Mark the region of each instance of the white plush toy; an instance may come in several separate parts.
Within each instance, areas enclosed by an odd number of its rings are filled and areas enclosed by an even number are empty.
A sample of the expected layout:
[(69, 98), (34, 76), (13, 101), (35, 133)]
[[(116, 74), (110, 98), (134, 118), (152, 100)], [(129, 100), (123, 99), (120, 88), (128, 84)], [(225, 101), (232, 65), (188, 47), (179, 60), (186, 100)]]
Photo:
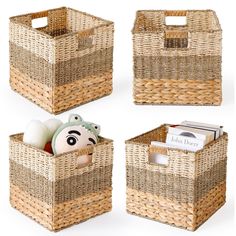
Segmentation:
[(23, 142), (31, 145), (40, 149), (44, 149), (46, 144), (51, 141), (54, 134), (57, 129), (63, 124), (60, 120), (56, 119), (50, 119), (44, 122), (44, 123), (38, 120), (32, 120), (28, 125), (25, 130), (23, 138)]
[(53, 137), (54, 134), (59, 127), (63, 124), (60, 120), (56, 119), (52, 118), (54, 119), (50, 119), (44, 122), (44, 123), (48, 129), (49, 131), (47, 142), (51, 141)]
[(32, 120), (28, 125), (25, 130), (23, 138), (23, 142), (31, 145), (40, 149), (44, 149), (45, 146), (47, 142), (49, 134), (50, 133), (46, 125), (41, 122), (42, 121), (36, 120)]

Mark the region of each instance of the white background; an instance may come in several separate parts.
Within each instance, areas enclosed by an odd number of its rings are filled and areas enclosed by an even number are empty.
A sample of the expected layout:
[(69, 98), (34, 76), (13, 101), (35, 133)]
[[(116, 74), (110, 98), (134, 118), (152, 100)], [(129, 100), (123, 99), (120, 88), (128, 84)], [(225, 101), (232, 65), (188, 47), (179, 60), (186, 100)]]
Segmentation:
[[(125, 234), (134, 235), (178, 235), (185, 236), (193, 233), (160, 223), (127, 214), (125, 208), (125, 140), (154, 128), (163, 123), (178, 123), (185, 119), (224, 125), (225, 129), (229, 134), (227, 190), (227, 204), (221, 209), (193, 234), (198, 235), (231, 235), (235, 231), (234, 210), (234, 193), (236, 173), (235, 159), (236, 155), (235, 147), (236, 145), (234, 103), (235, 55), (235, 22), (234, 1), (224, 0), (120, 0), (53, 0), (41, 0), (37, 1), (31, 0), (10, 0), (1, 2), (0, 15), (0, 107), (1, 114), (0, 135), (0, 235), (34, 235), (55, 235), (33, 221), (11, 208), (9, 203), (8, 164), (8, 135), (24, 131), (26, 124), (32, 119), (45, 120), (53, 116), (10, 90), (9, 84), (8, 41), (8, 18), (11, 16), (63, 6), (67, 6), (93, 14), (115, 22), (114, 63), (114, 89), (112, 95), (82, 106), (58, 116), (65, 121), (70, 113), (75, 112), (80, 114), (87, 120), (101, 124), (103, 136), (114, 139), (115, 143), (113, 182), (113, 210), (109, 213), (105, 214), (59, 232), (57, 235), (119, 235)], [(223, 30), (223, 104), (219, 107), (166, 106), (137, 106), (132, 103), (132, 44), (131, 31), (135, 16), (135, 12), (139, 9), (212, 9), (216, 11), (220, 20)]]

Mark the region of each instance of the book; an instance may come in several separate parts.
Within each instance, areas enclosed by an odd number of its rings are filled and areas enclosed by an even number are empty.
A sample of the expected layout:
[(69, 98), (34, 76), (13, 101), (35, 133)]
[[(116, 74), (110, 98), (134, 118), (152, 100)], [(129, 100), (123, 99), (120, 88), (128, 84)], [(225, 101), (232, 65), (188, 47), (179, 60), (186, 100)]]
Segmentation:
[(205, 145), (210, 142), (214, 140), (215, 135), (215, 131), (211, 130), (207, 130), (198, 128), (194, 128), (187, 126), (182, 125), (179, 125), (175, 126), (170, 126), (168, 129), (168, 133), (190, 137), (196, 138), (197, 139), (204, 140), (204, 143)]
[(191, 151), (195, 152), (203, 148), (205, 144), (205, 140), (201, 140), (196, 138), (184, 136), (182, 135), (177, 135), (168, 133), (166, 138), (166, 142), (168, 145), (172, 145), (184, 150)]
[(215, 136), (214, 139), (216, 139), (220, 137), (222, 134), (223, 136), (223, 126), (217, 125), (208, 124), (196, 122), (190, 121), (184, 121), (180, 124), (183, 125), (194, 128), (198, 128), (204, 130), (214, 131), (215, 132)]

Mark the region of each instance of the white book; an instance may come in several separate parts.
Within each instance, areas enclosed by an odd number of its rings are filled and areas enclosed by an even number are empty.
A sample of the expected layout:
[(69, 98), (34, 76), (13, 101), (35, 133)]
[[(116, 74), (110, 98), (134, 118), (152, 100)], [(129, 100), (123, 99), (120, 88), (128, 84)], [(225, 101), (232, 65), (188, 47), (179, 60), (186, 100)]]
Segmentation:
[(167, 144), (176, 146), (181, 149), (195, 152), (203, 148), (205, 144), (204, 145), (204, 140), (200, 140), (195, 138), (178, 135), (168, 133), (167, 135), (166, 142)]
[(210, 130), (215, 132), (215, 139), (219, 138), (222, 134), (223, 136), (223, 126), (218, 125), (208, 124), (198, 122), (188, 121), (184, 121), (180, 124), (187, 126), (195, 128), (199, 128), (207, 130)]
[(196, 138), (200, 140), (204, 140), (204, 144), (206, 144), (214, 140), (214, 138), (215, 132), (211, 130), (203, 130), (199, 128), (194, 128), (182, 125), (176, 125), (178, 126), (170, 127), (168, 129), (168, 133), (174, 134), (177, 135), (182, 135), (184, 136)]

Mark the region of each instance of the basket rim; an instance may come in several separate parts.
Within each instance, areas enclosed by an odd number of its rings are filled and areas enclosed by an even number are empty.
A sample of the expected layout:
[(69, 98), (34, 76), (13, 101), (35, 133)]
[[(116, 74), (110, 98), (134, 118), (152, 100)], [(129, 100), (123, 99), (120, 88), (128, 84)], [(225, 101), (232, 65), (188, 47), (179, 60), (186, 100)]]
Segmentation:
[(55, 155), (43, 150), (26, 143), (23, 142), (23, 140), (19, 140), (18, 136), (23, 136), (24, 133), (18, 133), (9, 136), (10, 141), (13, 141), (23, 145), (45, 155), (50, 158), (55, 159), (57, 159), (62, 156), (67, 155), (74, 153), (79, 153), (77, 154), (83, 153), (90, 150), (93, 150), (100, 146), (105, 144), (109, 144), (113, 143), (113, 140), (100, 136), (98, 137), (102, 139), (102, 141), (92, 146), (83, 148), (81, 149), (68, 152), (60, 154)]
[(147, 34), (145, 33), (155, 34), (161, 32), (162, 32), (166, 31), (161, 29), (156, 31), (152, 30), (149, 30), (141, 31), (137, 29), (138, 17), (140, 13), (151, 12), (164, 13), (167, 11), (184, 11), (188, 13), (189, 12), (210, 12), (212, 13), (217, 25), (217, 29), (207, 30), (188, 30), (189, 33), (198, 33), (202, 32), (209, 33), (222, 32), (222, 29), (219, 20), (215, 11), (211, 9), (193, 10), (194, 9), (188, 10), (180, 10), (182, 9), (176, 10), (169, 10), (165, 9), (159, 10), (149, 9), (145, 9), (147, 10), (140, 10), (136, 11), (136, 14), (132, 30), (131, 29), (132, 34)]
[[(225, 139), (225, 137), (228, 141), (228, 134), (229, 133), (225, 132), (220, 137), (215, 140), (212, 141), (207, 144), (201, 149), (197, 151), (196, 152), (183, 149), (179, 148), (166, 148), (167, 150), (176, 151), (184, 153), (188, 153), (192, 154), (197, 155), (202, 152), (208, 148), (209, 148), (215, 144), (215, 143), (220, 141), (221, 139)], [(141, 142), (135, 141), (133, 140), (139, 137), (143, 136), (152, 132), (158, 129), (165, 127), (167, 128), (169, 126), (174, 124), (166, 124), (166, 123), (159, 126), (158, 127), (148, 131), (136, 136), (125, 141), (125, 144), (128, 144), (141, 145), (141, 146), (149, 148), (151, 145), (152, 144), (146, 144)]]
[[(33, 31), (48, 38), (49, 39), (55, 40), (66, 37), (74, 35), (78, 35), (78, 33), (84, 32), (88, 30), (88, 29), (83, 30), (74, 32), (72, 32), (57, 36), (52, 36), (44, 32), (32, 27), (26, 25), (22, 23), (16, 22), (15, 21), (18, 17), (27, 16), (37, 13), (43, 12), (44, 11), (40, 11), (36, 12), (33, 12), (25, 14), (18, 15), (10, 17), (9, 19), (11, 23), (14, 23), (28, 29)], [(114, 22), (112, 21), (107, 20), (103, 18), (95, 16), (91, 14), (81, 11), (68, 7), (63, 6), (63, 7), (49, 9), (45, 11), (53, 11), (63, 9), (68, 10), (72, 10), (79, 13), (93, 18), (99, 20), (103, 21), (105, 22), (97, 26), (90, 28), (89, 29), (89, 30), (93, 30), (98, 29), (98, 28), (107, 26), (114, 25)]]

